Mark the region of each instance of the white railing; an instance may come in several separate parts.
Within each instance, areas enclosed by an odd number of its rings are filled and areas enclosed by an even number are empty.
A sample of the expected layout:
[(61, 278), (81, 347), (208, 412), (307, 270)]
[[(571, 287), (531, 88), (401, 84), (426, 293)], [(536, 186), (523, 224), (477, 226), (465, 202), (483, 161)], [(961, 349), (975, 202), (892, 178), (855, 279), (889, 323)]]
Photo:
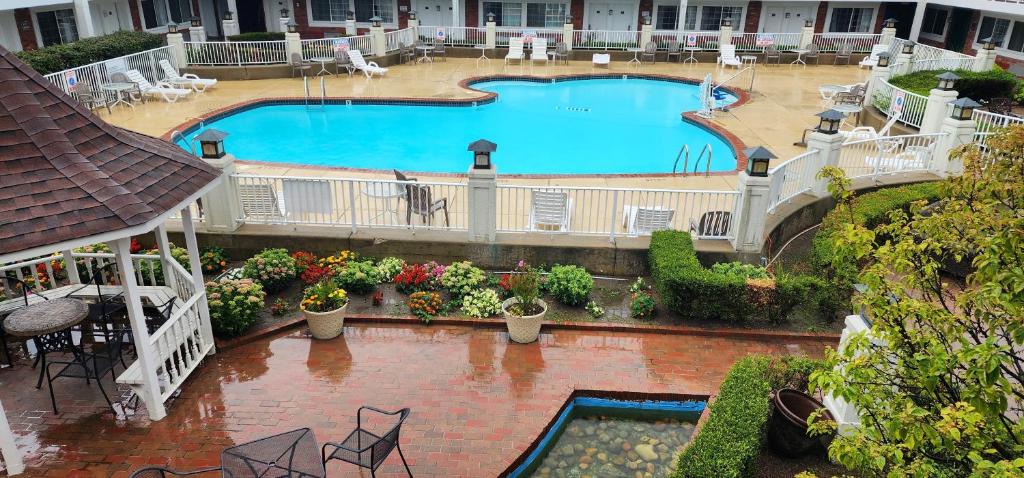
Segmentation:
[[(511, 38), (518, 38), (523, 36), (524, 32), (528, 31), (534, 34), (536, 38), (543, 38), (547, 39), (549, 48), (553, 49), (555, 44), (563, 41), (564, 32), (562, 29), (546, 28), (501, 27), (496, 27), (495, 36), (495, 44), (499, 47), (507, 47)], [(530, 48), (529, 43), (524, 47)]]
[(838, 166), (851, 178), (872, 177), (906, 172), (927, 171), (931, 168), (938, 140), (947, 133), (924, 134), (895, 136), (853, 141), (842, 144)]
[(801, 33), (744, 33), (734, 34), (731, 41), (738, 51), (762, 51), (767, 47), (758, 45), (758, 39), (770, 39), (775, 47), (783, 51), (800, 47)]
[(976, 126), (976, 131), (974, 137), (974, 142), (983, 148), (986, 144), (988, 138), (998, 130), (1014, 124), (1024, 124), (1024, 118), (1003, 115), (981, 110), (975, 110), (973, 116)]
[(624, 50), (630, 48), (639, 48), (640, 35), (640, 31), (614, 31), (592, 30), (575, 30), (573, 34), (572, 49), (579, 49), (606, 50)]
[(769, 192), (769, 203), (767, 213), (773, 214), (778, 206), (789, 201), (793, 198), (812, 189), (815, 185), (818, 161), (816, 159), (820, 153), (818, 150), (812, 150), (788, 160), (769, 171), (771, 180)]
[(391, 52), (399, 50), (403, 45), (407, 46), (415, 44), (416, 39), (412, 28), (405, 28), (405, 29), (390, 31), (385, 34), (386, 51)]
[(419, 40), (426, 43), (430, 43), (436, 40), (438, 30), (444, 30), (444, 44), (449, 46), (466, 47), (472, 47), (478, 44), (486, 44), (486, 29), (474, 27), (460, 27), (439, 26), (435, 27), (418, 27)]
[(173, 279), (171, 286), (176, 292), (179, 300), (183, 301), (187, 301), (195, 295), (195, 285), (192, 279), (191, 273), (175, 260), (170, 261), (172, 271)]
[[(285, 224), (350, 227), (354, 231), (364, 228), (398, 228), (452, 230), (468, 230), (467, 187), (465, 183), (418, 181), (401, 182), (392, 180), (245, 175), (233, 175), (234, 188), (238, 195), (242, 212), (240, 219), (248, 223), (269, 224)], [(414, 201), (409, 201), (407, 195), (414, 192)]]
[[(160, 384), (161, 400), (165, 401), (173, 395), (212, 349), (213, 343), (202, 333), (202, 304), (206, 294), (204, 289), (176, 306), (170, 318), (157, 330), (150, 335), (150, 351), (155, 355), (158, 377), (163, 377), (167, 382)], [(132, 367), (139, 367), (137, 362), (124, 373), (128, 375)]]
[(813, 43), (817, 45), (821, 52), (832, 53), (837, 52), (844, 45), (848, 45), (852, 47), (852, 51), (856, 53), (866, 53), (871, 51), (873, 46), (878, 44), (881, 38), (881, 34), (847, 33), (816, 33), (813, 37)]
[[(695, 35), (695, 44), (691, 47), (686, 48), (695, 48), (699, 50), (717, 50), (720, 37), (718, 32), (691, 32), (671, 30), (655, 30), (652, 35), (652, 40), (657, 44), (659, 49), (667, 49), (669, 42), (676, 41), (681, 47), (686, 47), (687, 39), (690, 34)], [(574, 45), (574, 48), (582, 49), (587, 47)]]
[(923, 120), (927, 103), (927, 97), (895, 87), (886, 80), (880, 80), (878, 85), (875, 88), (871, 100), (871, 104), (890, 117), (893, 115), (893, 98), (901, 93), (904, 98), (904, 102), (901, 115), (899, 121), (913, 127), (920, 128)]
[[(322, 58), (333, 58), (336, 56), (335, 51), (335, 41), (338, 38), (324, 38), (320, 39), (309, 39), (301, 40), (301, 47), (303, 60), (311, 61)], [(367, 35), (346, 37), (349, 43), (349, 50), (358, 50), (365, 56), (374, 55), (371, 36)]]
[(72, 74), (79, 85), (88, 84), (98, 88), (103, 84), (111, 82), (111, 75), (133, 69), (138, 71), (148, 80), (153, 83), (164, 78), (164, 74), (159, 64), (159, 60), (168, 60), (175, 68), (179, 67), (169, 47), (165, 46), (157, 48), (65, 70), (45, 75), (45, 78), (66, 93), (77, 98), (74, 92), (68, 83), (68, 79)]
[(287, 63), (286, 50), (286, 42), (282, 40), (267, 41), (212, 42), (185, 42), (185, 49), (189, 64), (202, 65), (250, 65)]
[[(585, 187), (533, 186), (499, 184), (497, 192), (497, 231), (514, 233), (529, 232), (564, 233), (575, 235), (604, 235), (610, 237), (648, 235), (652, 230), (669, 229), (687, 230), (703, 221), (708, 222), (713, 218), (720, 222), (714, 227), (706, 227), (701, 239), (719, 239), (731, 237), (732, 231), (731, 219), (735, 214), (739, 192), (733, 191), (627, 189)], [(552, 208), (550, 199), (564, 198), (565, 209)], [(538, 192), (545, 193), (547, 200), (536, 197)]]
[(906, 73), (911, 73), (920, 71), (943, 70), (973, 70), (976, 60), (972, 57), (964, 58), (946, 58), (919, 60), (911, 61)]
[(915, 45), (912, 61), (939, 60), (972, 60), (973, 62), (974, 57), (969, 55), (940, 48), (924, 44), (919, 43)]
[[(65, 257), (61, 254), (52, 255), (0, 266), (0, 277), (12, 277), (25, 282), (35, 290), (46, 290), (75, 283), (80, 283), (90, 277), (94, 269), (98, 269), (115, 262), (113, 253), (88, 253), (72, 252), (79, 278), (70, 276), (71, 269), (65, 262)], [(162, 274), (158, 272), (160, 265), (159, 255), (132, 254), (136, 280), (141, 285), (157, 285), (163, 282)], [(104, 284), (119, 282), (116, 272), (108, 273), (102, 272), (101, 279)], [(6, 295), (11, 296), (11, 290), (5, 290)], [(7, 283), (3, 280), (3, 286), (7, 288)]]

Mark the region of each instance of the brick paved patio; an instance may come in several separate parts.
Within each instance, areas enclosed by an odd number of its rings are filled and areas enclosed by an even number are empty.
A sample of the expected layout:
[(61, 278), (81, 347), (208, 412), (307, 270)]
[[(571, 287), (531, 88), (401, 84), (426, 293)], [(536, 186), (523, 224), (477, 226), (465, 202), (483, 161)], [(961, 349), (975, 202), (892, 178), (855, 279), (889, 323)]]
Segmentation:
[[(557, 330), (531, 345), (509, 345), (506, 333), (498, 330), (439, 326), (372, 326), (347, 327), (342, 339), (314, 343), (301, 329), (222, 352), (207, 362), (170, 407), (165, 421), (153, 423), (141, 412), (126, 419), (114, 420), (97, 389), (67, 378), (56, 383), (62, 415), (52, 415), (46, 389), (34, 390), (35, 373), (24, 360), (12, 369), (0, 370), (0, 396), (25, 453), (28, 477), (123, 477), (143, 464), (160, 464), (185, 469), (217, 465), (221, 448), (292, 428), (311, 427), (320, 441), (343, 438), (354, 425), (356, 408), (364, 403), (387, 409), (410, 407), (413, 412), (402, 434), (403, 449), (416, 477), (492, 477), (505, 469), (536, 437), (574, 388), (711, 394), (731, 364), (742, 355), (753, 353), (819, 355), (828, 342), (735, 339), (712, 337)], [(378, 476), (406, 476), (396, 455), (381, 467)], [(330, 476), (357, 476), (354, 466), (331, 465)]]

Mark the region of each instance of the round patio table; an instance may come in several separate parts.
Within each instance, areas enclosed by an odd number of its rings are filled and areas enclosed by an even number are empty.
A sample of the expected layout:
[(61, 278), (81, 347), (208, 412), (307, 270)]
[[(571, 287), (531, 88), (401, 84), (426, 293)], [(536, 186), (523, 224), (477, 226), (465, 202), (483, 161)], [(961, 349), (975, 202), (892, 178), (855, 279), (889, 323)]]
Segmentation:
[(384, 205), (384, 210), (370, 219), (371, 221), (386, 215), (391, 215), (394, 219), (394, 224), (397, 224), (398, 218), (398, 214), (397, 203), (392, 209), (393, 201), (396, 203), (406, 195), (406, 186), (403, 184), (388, 182), (374, 182), (363, 185), (363, 194), (372, 199), (382, 200)]
[(109, 106), (114, 107), (121, 102), (133, 108), (134, 110), (134, 105), (129, 101), (125, 99), (125, 95), (138, 86), (134, 83), (118, 82), (108, 83), (100, 85), (102, 90), (111, 92), (115, 94), (116, 100)]
[(645, 50), (642, 48), (627, 48), (627, 52), (631, 52), (635, 55), (632, 59), (627, 62), (627, 65), (631, 64), (635, 62), (638, 65), (643, 64), (639, 58), (639, 54)]
[(318, 57), (312, 58), (309, 60), (320, 63), (321, 69), (315, 76), (325, 75), (331, 75), (330, 71), (326, 67), (328, 64), (337, 62), (337, 58), (333, 56), (328, 57)]
[(16, 310), (6, 317), (4, 324), (4, 330), (9, 334), (22, 337), (35, 337), (67, 330), (81, 322), (88, 316), (88, 305), (81, 300), (72, 298), (58, 298), (36, 303)]
[(435, 48), (429, 45), (415, 45), (415, 50), (422, 52), (422, 56), (416, 62), (423, 62), (428, 61), (432, 63), (432, 59), (429, 55)]
[(843, 85), (831, 84), (819, 85), (819, 91), (825, 108), (830, 108), (832, 105), (833, 99), (837, 94), (842, 93), (849, 92), (850, 88)]

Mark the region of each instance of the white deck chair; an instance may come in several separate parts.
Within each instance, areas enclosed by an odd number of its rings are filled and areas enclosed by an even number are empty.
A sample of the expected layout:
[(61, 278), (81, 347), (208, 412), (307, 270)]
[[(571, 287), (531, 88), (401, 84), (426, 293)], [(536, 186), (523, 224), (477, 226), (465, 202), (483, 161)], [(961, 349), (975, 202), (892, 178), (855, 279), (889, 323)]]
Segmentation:
[(330, 222), (335, 219), (334, 206), (335, 199), (332, 193), (330, 181), (315, 179), (283, 179), (282, 184), (285, 215), (290, 219), (308, 222)]
[(551, 231), (566, 232), (570, 230), (573, 201), (566, 192), (538, 190), (534, 190), (532, 194), (532, 203), (528, 221), (530, 230), (539, 231)]
[(872, 47), (870, 54), (860, 61), (859, 64), (860, 67), (866, 67), (871, 68), (877, 65), (878, 61), (878, 55), (883, 52), (889, 52), (890, 46), (888, 45), (877, 44)]
[(506, 65), (511, 60), (516, 60), (522, 62), (524, 58), (524, 42), (522, 38), (509, 38), (509, 50), (505, 58)]
[(532, 42), (532, 49), (530, 58), (531, 62), (540, 60), (545, 62), (546, 64), (549, 60), (547, 49), (547, 38), (534, 38)]
[(186, 97), (192, 93), (193, 89), (186, 89), (178, 88), (164, 81), (158, 81), (155, 85), (151, 83), (137, 70), (132, 69), (125, 72), (125, 76), (132, 82), (137, 84), (142, 95), (156, 96), (160, 96), (164, 101), (172, 103), (181, 98)]
[(163, 71), (168, 82), (173, 82), (177, 84), (190, 84), (193, 90), (197, 92), (203, 92), (208, 88), (217, 84), (218, 80), (214, 79), (203, 79), (192, 73), (187, 73), (183, 75), (179, 74), (170, 63), (168, 60), (165, 59), (158, 61)]
[(375, 62), (371, 62), (367, 63), (359, 50), (349, 50), (348, 53), (350, 59), (354, 67), (358, 70), (362, 71), (367, 78), (371, 78), (375, 75), (382, 76), (386, 74), (389, 69), (381, 67)]
[(284, 216), (281, 211), (282, 209), (275, 192), (273, 188), (270, 184), (239, 184), (238, 189), (240, 204), (247, 219), (280, 221)]
[(626, 227), (628, 235), (638, 235), (649, 234), (655, 231), (671, 229), (671, 224), (675, 211), (674, 209), (667, 209), (660, 207), (652, 207), (632, 206), (626, 205), (623, 210), (624, 226)]
[(932, 154), (937, 143), (933, 140), (930, 144), (917, 146), (908, 146), (901, 152), (891, 156), (887, 156), (884, 149), (890, 145), (878, 145), (879, 151), (879, 156), (865, 158), (866, 164), (875, 170), (875, 174), (880, 174), (916, 170), (923, 170), (928, 168)]
[(742, 62), (736, 55), (736, 45), (721, 45), (719, 55), (717, 61), (718, 65), (725, 67), (726, 66), (733, 66), (740, 69)]
[(840, 131), (839, 134), (845, 138), (844, 144), (860, 140), (864, 140), (877, 139), (886, 136), (894, 125), (902, 116), (902, 111), (898, 114), (893, 116), (883, 125), (882, 129), (876, 131), (874, 127), (868, 126), (860, 126), (853, 128), (849, 131)]

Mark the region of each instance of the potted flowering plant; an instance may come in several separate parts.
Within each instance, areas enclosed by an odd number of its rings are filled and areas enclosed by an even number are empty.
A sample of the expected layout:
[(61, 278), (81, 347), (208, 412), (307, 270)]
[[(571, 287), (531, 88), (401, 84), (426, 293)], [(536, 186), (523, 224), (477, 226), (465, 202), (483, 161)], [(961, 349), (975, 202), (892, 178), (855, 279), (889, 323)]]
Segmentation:
[(514, 274), (510, 275), (509, 280), (511, 297), (502, 302), (501, 309), (506, 321), (510, 339), (519, 343), (529, 343), (534, 341), (538, 338), (542, 322), (547, 310), (547, 304), (540, 298), (540, 275), (537, 270), (527, 266), (524, 261), (520, 261)]
[(325, 279), (305, 289), (300, 307), (306, 319), (313, 337), (319, 339), (332, 339), (342, 334), (343, 330), (345, 311), (349, 302), (348, 296), (345, 290), (338, 287), (332, 279)]

